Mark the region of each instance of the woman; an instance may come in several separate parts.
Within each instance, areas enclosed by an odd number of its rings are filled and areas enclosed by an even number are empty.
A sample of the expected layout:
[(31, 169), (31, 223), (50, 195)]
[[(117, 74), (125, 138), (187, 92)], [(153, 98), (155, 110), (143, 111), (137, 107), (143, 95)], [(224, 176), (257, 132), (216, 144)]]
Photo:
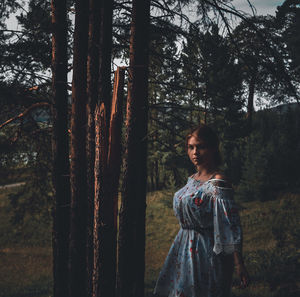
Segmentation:
[(177, 297), (225, 297), (230, 296), (232, 277), (234, 265), (236, 266), (236, 271), (241, 281), (241, 287), (246, 287), (249, 281), (248, 274), (242, 260), (242, 232), (237, 207), (233, 200), (233, 191), (227, 180), (219, 171), (221, 160), (219, 149), (219, 142), (215, 133), (207, 125), (201, 125), (186, 137), (186, 145), (189, 158), (195, 166), (198, 171), (188, 179), (187, 184), (174, 194), (173, 208), (181, 227), (171, 247), (156, 284), (154, 292), (160, 296)]

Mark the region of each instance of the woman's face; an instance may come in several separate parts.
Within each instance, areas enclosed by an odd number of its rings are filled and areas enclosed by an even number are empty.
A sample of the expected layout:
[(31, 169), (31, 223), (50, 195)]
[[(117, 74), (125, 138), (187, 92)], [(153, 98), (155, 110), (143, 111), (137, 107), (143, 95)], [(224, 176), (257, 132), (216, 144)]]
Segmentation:
[(191, 136), (188, 141), (187, 146), (188, 155), (191, 161), (196, 167), (198, 166), (205, 167), (209, 167), (213, 164), (214, 160), (214, 149), (213, 149), (207, 145), (204, 141), (200, 139), (195, 136)]

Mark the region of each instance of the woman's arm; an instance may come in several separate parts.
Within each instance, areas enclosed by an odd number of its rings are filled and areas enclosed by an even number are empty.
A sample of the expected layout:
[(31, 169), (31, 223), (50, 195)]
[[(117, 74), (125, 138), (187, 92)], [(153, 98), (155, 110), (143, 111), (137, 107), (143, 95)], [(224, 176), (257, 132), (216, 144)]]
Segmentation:
[(243, 260), (241, 252), (237, 251), (234, 251), (233, 256), (234, 254), (234, 262), (236, 269), (237, 274), (240, 280), (241, 280), (241, 284), (240, 287), (243, 288), (247, 287), (249, 284), (249, 275), (245, 266)]
[[(235, 251), (233, 252), (234, 262), (236, 269), (237, 274), (241, 282), (241, 283), (240, 287), (243, 288), (247, 287), (249, 284), (249, 275), (245, 266), (244, 263), (242, 255), (242, 241), (240, 244), (235, 247)], [(218, 182), (218, 186), (230, 188), (232, 188), (230, 181), (222, 174), (217, 173), (215, 176), (216, 179), (220, 179), (221, 180), (220, 185)]]

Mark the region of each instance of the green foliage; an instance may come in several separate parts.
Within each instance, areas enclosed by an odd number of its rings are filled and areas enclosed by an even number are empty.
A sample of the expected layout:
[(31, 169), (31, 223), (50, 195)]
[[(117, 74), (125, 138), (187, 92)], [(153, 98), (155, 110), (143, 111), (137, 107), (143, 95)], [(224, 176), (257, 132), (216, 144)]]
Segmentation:
[(287, 48), (289, 60), (288, 61), (290, 69), (297, 82), (299, 82), (300, 76), (300, 67), (299, 69), (300, 61), (300, 35), (298, 30), (300, 23), (300, 11), (299, 2), (296, 0), (285, 0), (281, 6), (279, 6), (276, 15), (278, 26), (282, 31), (282, 36)]
[[(18, 30), (4, 30), (0, 37), (1, 59), (0, 57), (1, 80), (8, 82), (16, 86), (21, 85), (28, 88), (38, 85), (44, 85), (50, 82), (51, 50), (51, 25), (50, 2), (38, 0), (26, 1), (28, 5), (25, 10), (23, 7), (25, 5), (24, 1), (15, 1), (16, 12), (15, 17), (18, 24)], [(0, 23), (5, 19), (0, 17)]]
[(242, 173), (242, 178), (237, 190), (237, 198), (246, 201), (257, 200), (264, 201), (276, 198), (280, 192), (289, 190), (298, 191), (300, 184), (299, 175), (297, 174), (299, 161), (300, 147), (299, 126), (299, 108), (293, 110), (289, 109), (282, 114), (275, 111), (266, 111), (256, 114), (254, 129), (252, 133), (246, 140), (243, 155), (244, 159)]
[(168, 187), (175, 187), (183, 184), (187, 177), (193, 170), (186, 156), (184, 141), (186, 134), (190, 132), (190, 128), (197, 125), (206, 118), (208, 123), (212, 125), (220, 136), (223, 145), (222, 150), (226, 161), (225, 166), (225, 173), (238, 172), (230, 167), (231, 163), (238, 165), (237, 158), (232, 160), (232, 151), (239, 150), (238, 138), (243, 136), (244, 127), (242, 108), (244, 103), (241, 94), (242, 84), (239, 66), (236, 62), (227, 39), (220, 35), (218, 26), (214, 24), (207, 30), (203, 32), (191, 25), (189, 34), (185, 41), (181, 54), (178, 56), (175, 45), (176, 37), (171, 34), (165, 39), (169, 45), (166, 49), (162, 43), (158, 42), (158, 47), (162, 56), (167, 53), (169, 57), (163, 65), (163, 72), (158, 66), (161, 62), (155, 55), (149, 69), (155, 74), (156, 82), (159, 78), (163, 83), (162, 85), (150, 84), (150, 98), (149, 153), (149, 161), (148, 165), (151, 186), (156, 178), (159, 182), (159, 186), (153, 188)]
[(30, 0), (27, 14), (22, 13), (17, 18), (25, 33), (21, 41), (14, 43), (10, 50), (14, 53), (14, 57), (18, 60), (16, 64), (21, 65), (23, 60), (30, 64), (31, 70), (34, 70), (35, 72), (50, 68), (51, 64), (51, 9), (49, 1), (34, 0)]
[[(8, 195), (10, 206), (9, 211), (11, 215), (11, 220), (22, 237), (22, 228), (30, 221), (35, 221), (36, 223), (50, 225), (51, 219), (51, 211), (53, 203), (52, 198), (51, 175), (51, 152), (49, 149), (51, 141), (48, 128), (38, 128), (34, 125), (35, 131), (32, 126), (34, 123), (28, 122), (21, 126), (15, 125), (9, 129), (5, 129), (1, 131), (2, 133), (0, 139), (2, 142), (0, 163), (1, 173), (4, 177), (1, 184), (12, 184), (20, 181), (22, 185)], [(17, 132), (17, 136), (11, 145), (11, 138)], [(25, 236), (35, 236), (34, 232), (31, 234)]]
[[(268, 242), (265, 241), (258, 249), (250, 251), (246, 253), (246, 261), (250, 264), (249, 268), (252, 272), (254, 282), (261, 280), (275, 293), (274, 296), (296, 296), (299, 292), (299, 288), (297, 288), (297, 275), (299, 272), (299, 226), (298, 222), (299, 210), (299, 196), (291, 194), (284, 194), (274, 203), (270, 203), (261, 205), (261, 210), (255, 209), (256, 213), (260, 213), (263, 215), (258, 218), (252, 218), (257, 221), (252, 224), (252, 232), (258, 228), (268, 228)], [(270, 240), (274, 242), (272, 246), (267, 245)]]

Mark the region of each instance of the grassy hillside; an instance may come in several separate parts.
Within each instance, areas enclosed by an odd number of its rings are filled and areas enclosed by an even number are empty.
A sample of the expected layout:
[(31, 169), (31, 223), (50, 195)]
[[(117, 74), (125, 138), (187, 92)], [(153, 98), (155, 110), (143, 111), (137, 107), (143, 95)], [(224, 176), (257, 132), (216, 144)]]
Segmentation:
[[(252, 281), (250, 288), (246, 290), (239, 290), (236, 285), (233, 289), (233, 296), (250, 297), (295, 297), (300, 295), (299, 280), (300, 227), (298, 218), (300, 217), (300, 195), (292, 194), (286, 194), (276, 200), (262, 203), (258, 202), (243, 203), (241, 214), (244, 231), (244, 251), (245, 259)], [(22, 228), (14, 226), (10, 221), (11, 217), (11, 210), (7, 198), (11, 190), (7, 190), (0, 193), (0, 297), (25, 297), (29, 296), (48, 297), (52, 295), (52, 272), (51, 227), (48, 223), (27, 217)], [(179, 228), (178, 223), (173, 214), (172, 205), (172, 191), (160, 191), (149, 194), (147, 199), (146, 244), (146, 296), (150, 297), (157, 277), (172, 242)]]

